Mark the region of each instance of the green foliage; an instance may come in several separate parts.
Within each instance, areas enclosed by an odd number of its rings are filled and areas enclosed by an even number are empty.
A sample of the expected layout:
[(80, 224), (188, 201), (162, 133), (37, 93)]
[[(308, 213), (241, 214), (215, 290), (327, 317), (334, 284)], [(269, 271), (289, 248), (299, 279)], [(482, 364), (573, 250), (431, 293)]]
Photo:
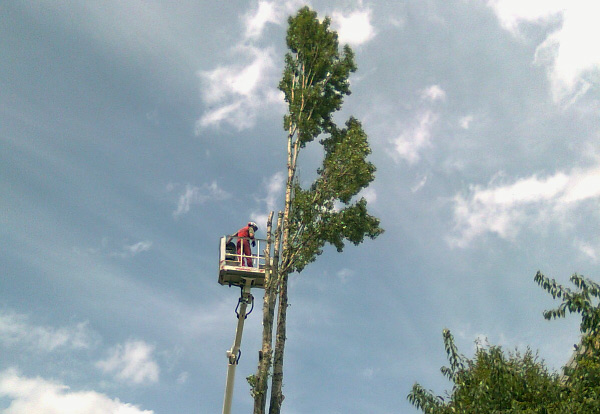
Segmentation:
[(444, 343), (450, 365), (441, 369), (443, 374), (453, 383), (452, 392), (445, 398), (436, 396), (416, 383), (408, 397), (410, 402), (426, 414), (448, 414), (452, 413), (469, 414), (498, 413), (581, 414), (600, 413), (600, 285), (575, 273), (570, 280), (577, 287), (575, 291), (560, 285), (538, 272), (534, 280), (554, 297), (563, 300), (558, 308), (544, 312), (544, 317), (548, 320), (565, 316), (566, 312), (580, 314), (582, 319), (580, 327), (583, 336), (573, 360), (563, 370), (564, 376), (549, 372), (542, 361), (529, 349), (522, 355), (517, 352), (505, 354), (498, 346), (478, 347), (473, 359), (467, 359), (459, 354), (449, 331), (444, 330)]
[(257, 376), (253, 374), (246, 377), (246, 379), (251, 388), (250, 389), (250, 393), (253, 398), (254, 398), (259, 395), (264, 393), (264, 391), (258, 389), (258, 382), (259, 380)]
[(259, 377), (256, 375), (252, 374), (245, 378), (250, 386), (250, 395), (254, 398), (264, 394), (266, 390), (262, 389), (259, 385)]
[[(365, 198), (353, 202), (353, 198), (374, 179), (375, 166), (365, 159), (371, 152), (366, 135), (359, 121), (352, 117), (346, 123), (345, 128), (339, 129), (332, 120), (332, 114), (341, 108), (344, 96), (350, 94), (349, 74), (356, 70), (353, 51), (346, 45), (340, 54), (337, 33), (330, 30), (330, 18), (319, 21), (315, 12), (304, 6), (295, 16), (289, 18), (289, 26), (286, 40), (290, 52), (286, 55), (284, 72), (279, 87), (284, 93), (289, 112), (284, 119), (284, 125), (288, 132), (288, 164), (289, 169), (288, 182), (291, 192), (287, 222), (289, 238), (284, 241), (285, 250), (280, 268), (281, 273), (300, 271), (320, 255), (325, 244), (330, 243), (341, 253), (345, 240), (357, 245), (366, 237), (375, 238), (384, 231), (379, 226), (379, 220), (368, 213)], [(320, 142), (324, 149), (325, 155), (322, 166), (317, 171), (318, 177), (309, 189), (302, 189), (294, 176), (298, 151), (321, 134), (328, 134)]]
[(600, 285), (577, 274), (573, 274), (570, 279), (577, 289), (575, 292), (570, 289), (557, 284), (554, 279), (551, 280), (538, 271), (534, 279), (540, 286), (551, 294), (553, 298), (562, 298), (562, 302), (558, 308), (544, 312), (544, 317), (549, 320), (565, 316), (567, 310), (571, 313), (578, 313), (582, 316), (581, 329), (582, 333), (598, 334), (600, 327), (600, 308), (597, 303), (600, 298)]
[(598, 347), (598, 340), (596, 336), (596, 347), (588, 348), (589, 345), (584, 345), (577, 354), (574, 367), (565, 369), (565, 373), (567, 377), (565, 384), (565, 400), (562, 406), (566, 412), (573, 413), (600, 413), (600, 361)]
[(321, 141), (326, 152), (322, 167), (318, 171), (318, 177), (309, 190), (304, 190), (296, 183), (294, 189), (294, 197), (292, 201), (290, 221), (290, 232), (293, 236), (290, 242), (290, 271), (300, 271), (320, 254), (325, 243), (330, 243), (340, 252), (344, 249), (344, 239), (358, 246), (366, 236), (373, 239), (383, 232), (379, 225), (379, 220), (367, 213), (367, 201), (363, 197), (352, 204), (351, 199), (374, 179), (375, 165), (365, 160), (371, 151), (368, 145), (366, 136), (358, 120), (351, 118), (346, 124), (346, 128), (340, 130), (334, 127), (330, 137)]
[(366, 157), (372, 152), (367, 141), (367, 136), (358, 120), (352, 117), (346, 122), (346, 128), (340, 130), (335, 127), (331, 132), (331, 136), (321, 141), (326, 153), (322, 168), (318, 169), (319, 177), (312, 187), (313, 191), (320, 193), (321, 198), (336, 197), (343, 203), (349, 203), (351, 198), (374, 179), (375, 166), (371, 163), (366, 161)]
[(473, 414), (496, 413), (546, 413), (559, 402), (561, 385), (557, 375), (548, 372), (542, 361), (528, 348), (523, 355), (518, 352), (506, 353), (498, 346), (478, 346), (473, 359), (468, 359), (458, 353), (451, 334), (445, 329), (444, 342), (450, 366), (441, 370), (453, 383), (452, 393), (445, 398), (433, 395), (431, 391), (424, 390), (419, 384), (415, 384), (408, 398), (413, 405), (427, 414), (448, 414), (452, 413)]
[(337, 32), (329, 30), (330, 19), (326, 18), (320, 23), (315, 12), (304, 6), (296, 15), (288, 19), (289, 25), (286, 40), (289, 51), (285, 58), (285, 67), (279, 88), (284, 94), (289, 110), (284, 119), (284, 129), (297, 131), (301, 147), (324, 131), (329, 132), (333, 126), (331, 119), (332, 113), (340, 109), (343, 101), (343, 96), (350, 94), (348, 76), (356, 70), (353, 53), (347, 45), (340, 55)]
[(434, 414), (446, 412), (443, 398), (439, 396), (434, 396), (432, 391), (426, 390), (419, 384), (415, 383), (410, 393), (407, 398), (414, 406), (422, 411), (426, 414)]
[[(279, 414), (283, 397), (283, 359), (286, 336), (287, 291), (289, 273), (302, 270), (320, 255), (326, 242), (334, 245), (339, 252), (343, 250), (345, 240), (359, 245), (366, 237), (375, 238), (384, 231), (379, 226), (379, 220), (368, 213), (366, 199), (353, 201), (356, 195), (374, 179), (375, 166), (366, 160), (371, 151), (361, 124), (351, 117), (342, 130), (332, 120), (333, 113), (341, 108), (343, 97), (350, 94), (349, 74), (356, 70), (352, 50), (346, 45), (340, 52), (337, 33), (331, 30), (329, 17), (320, 22), (315, 12), (304, 6), (288, 20), (289, 25), (286, 39), (289, 50), (285, 57), (285, 67), (279, 87), (288, 105), (288, 111), (284, 118), (284, 128), (287, 132), (287, 174), (285, 202), (281, 225), (281, 253), (277, 270), (278, 311), (276, 340), (274, 349), (269, 414)], [(325, 156), (316, 181), (307, 189), (302, 189), (296, 176), (299, 152), (322, 133), (328, 136), (320, 141), (324, 148)], [(264, 386), (266, 372), (259, 367), (257, 378), (248, 378), (255, 397), (255, 413), (264, 414)], [(267, 329), (273, 324), (262, 324)], [(272, 312), (266, 319), (273, 319)]]
[(562, 299), (562, 303), (555, 309), (544, 311), (544, 317), (548, 320), (566, 316), (566, 310), (570, 313), (579, 313), (581, 317), (580, 329), (582, 333), (581, 343), (577, 348), (573, 363), (564, 368), (565, 380), (565, 400), (562, 407), (572, 413), (600, 413), (600, 285), (578, 274), (573, 274), (569, 280), (575, 285), (575, 291), (557, 284), (555, 280), (548, 278), (538, 271), (534, 280), (554, 297)]
[(464, 371), (465, 365), (466, 360), (464, 356), (458, 353), (458, 350), (454, 342), (453, 337), (448, 329), (443, 329), (443, 337), (444, 345), (448, 360), (450, 364), (450, 367), (442, 367), (441, 370), (442, 374), (450, 380), (455, 382), (458, 378), (459, 373)]

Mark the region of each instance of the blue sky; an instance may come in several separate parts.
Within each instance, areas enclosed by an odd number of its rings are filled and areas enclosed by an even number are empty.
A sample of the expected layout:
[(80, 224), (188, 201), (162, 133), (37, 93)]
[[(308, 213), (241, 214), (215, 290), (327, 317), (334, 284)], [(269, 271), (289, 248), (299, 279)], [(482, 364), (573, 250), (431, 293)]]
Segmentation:
[[(227, 362), (225, 353), (233, 341), (238, 290), (217, 285), (217, 248), (219, 236), (235, 231), (251, 219), (259, 223), (262, 238), (267, 212), (281, 208), (285, 160), (284, 105), (277, 86), (284, 62), (286, 18), (305, 3), (297, 1), (86, 1), (6, 1), (0, 7), (0, 414), (49, 413), (212, 413), (221, 411)], [(320, 16), (329, 15), (341, 41), (354, 47), (358, 69), (338, 121), (353, 115), (362, 122), (373, 150), (370, 160), (378, 167), (375, 181), (363, 194), (386, 231), (380, 238), (339, 254), (330, 248), (301, 274), (291, 276), (284, 389), (284, 413), (416, 413), (405, 398), (415, 380), (441, 394), (449, 385), (438, 370), (446, 363), (441, 334), (444, 327), (452, 330), (461, 351), (471, 356), (477, 339), (513, 349), (531, 346), (556, 370), (567, 361), (578, 336), (578, 318), (547, 322), (541, 312), (557, 304), (532, 281), (537, 269), (565, 284), (574, 271), (598, 280), (600, 208), (600, 57), (598, 7), (585, 1), (439, 0), (385, 2), (342, 0), (309, 2)], [(252, 403), (244, 378), (255, 372), (262, 322), (258, 311), (247, 319), (233, 405), (234, 412), (250, 412)], [(309, 184), (323, 155), (316, 144), (301, 153), (299, 179)]]

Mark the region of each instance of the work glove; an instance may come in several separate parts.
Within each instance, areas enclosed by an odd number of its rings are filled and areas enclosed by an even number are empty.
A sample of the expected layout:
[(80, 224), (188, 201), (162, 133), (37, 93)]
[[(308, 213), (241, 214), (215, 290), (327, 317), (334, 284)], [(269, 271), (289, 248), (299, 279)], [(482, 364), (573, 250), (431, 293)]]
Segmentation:
[(255, 248), (256, 242), (254, 240), (251, 242), (253, 248), (254, 246)]

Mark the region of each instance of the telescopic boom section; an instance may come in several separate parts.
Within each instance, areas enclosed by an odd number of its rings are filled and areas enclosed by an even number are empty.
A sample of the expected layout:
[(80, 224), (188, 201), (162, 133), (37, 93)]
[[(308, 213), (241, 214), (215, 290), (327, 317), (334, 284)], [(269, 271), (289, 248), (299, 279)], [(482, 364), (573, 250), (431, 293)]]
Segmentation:
[(239, 360), (241, 343), (245, 319), (248, 315), (247, 310), (248, 303), (253, 305), (253, 297), (250, 292), (252, 282), (250, 279), (246, 279), (245, 284), (242, 289), (242, 293), (236, 309), (238, 320), (236, 331), (235, 339), (231, 349), (227, 351), (228, 365), (224, 400), (222, 414), (231, 414), (231, 406), (234, 386), (235, 372)]

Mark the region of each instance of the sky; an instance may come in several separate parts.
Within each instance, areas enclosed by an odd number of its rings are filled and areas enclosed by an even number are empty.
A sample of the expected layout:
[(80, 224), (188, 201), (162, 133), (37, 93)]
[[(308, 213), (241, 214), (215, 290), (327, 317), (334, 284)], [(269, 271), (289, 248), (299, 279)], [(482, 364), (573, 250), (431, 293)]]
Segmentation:
[[(377, 178), (364, 193), (370, 213), (380, 218), (385, 234), (339, 253), (330, 247), (302, 273), (290, 275), (283, 414), (417, 413), (405, 398), (415, 381), (441, 395), (451, 386), (438, 370), (446, 363), (441, 331), (450, 329), (461, 352), (472, 357), (477, 342), (501, 345), (508, 350), (533, 348), (553, 371), (567, 362), (579, 335), (577, 315), (546, 322), (541, 312), (559, 305), (532, 280), (538, 270), (566, 285), (574, 271), (599, 281), (600, 225), (600, 6), (584, 0), (504, 0), (302, 1), (104, 0), (100, 1), (28, 0), (0, 3), (0, 328), (0, 414), (132, 414), (221, 413), (227, 365), (226, 351), (233, 344), (239, 290), (217, 284), (218, 240), (254, 219), (259, 225), (258, 237), (264, 237), (267, 212), (282, 208), (286, 144), (282, 118), (286, 108), (277, 86), (284, 66), (286, 19), (305, 3), (330, 20), (341, 41), (355, 50), (358, 69), (350, 78), (352, 92), (335, 118), (341, 125), (351, 115), (360, 120), (368, 136)], [(252, 402), (245, 378), (256, 370), (262, 328), (259, 305), (246, 321), (233, 401), (233, 413), (251, 412)], [(323, 154), (316, 141), (300, 154), (300, 183), (310, 184)], [(252, 291), (260, 305), (261, 290)]]

